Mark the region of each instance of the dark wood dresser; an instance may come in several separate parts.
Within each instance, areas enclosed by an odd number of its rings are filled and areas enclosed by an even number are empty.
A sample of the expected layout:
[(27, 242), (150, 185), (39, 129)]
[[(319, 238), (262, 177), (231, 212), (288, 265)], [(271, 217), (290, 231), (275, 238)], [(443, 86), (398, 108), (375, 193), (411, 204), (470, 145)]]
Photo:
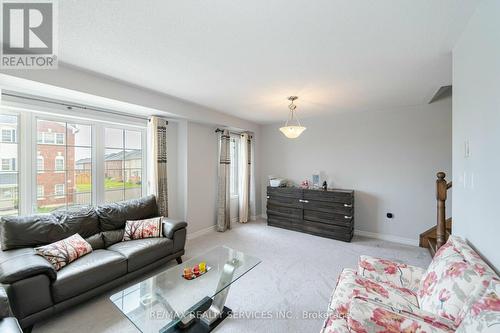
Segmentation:
[(333, 189), (325, 190), (303, 189), (291, 187), (267, 187), (267, 220), (269, 225), (340, 240), (350, 242), (352, 238), (354, 229), (354, 190), (349, 190)]

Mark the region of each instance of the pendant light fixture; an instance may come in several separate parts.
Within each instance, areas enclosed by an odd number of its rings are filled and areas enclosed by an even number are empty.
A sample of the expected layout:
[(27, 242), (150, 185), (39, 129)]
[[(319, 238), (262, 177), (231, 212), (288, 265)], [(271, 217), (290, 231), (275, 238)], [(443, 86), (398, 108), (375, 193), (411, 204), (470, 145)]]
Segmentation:
[(299, 121), (295, 116), (295, 111), (297, 107), (293, 102), (299, 98), (296, 96), (291, 96), (287, 98), (290, 102), (288, 107), (290, 111), (289, 117), (284, 126), (279, 129), (287, 138), (293, 139), (299, 137), (306, 128), (301, 125)]

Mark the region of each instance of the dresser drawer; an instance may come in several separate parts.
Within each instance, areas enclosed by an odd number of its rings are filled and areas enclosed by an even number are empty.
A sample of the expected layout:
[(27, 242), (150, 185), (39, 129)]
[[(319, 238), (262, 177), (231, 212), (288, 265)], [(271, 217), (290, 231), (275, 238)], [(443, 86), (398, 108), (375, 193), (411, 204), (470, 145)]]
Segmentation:
[(340, 203), (353, 204), (354, 200), (353, 192), (349, 191), (334, 191), (308, 190), (304, 190), (303, 195), (303, 200), (316, 201), (320, 201), (333, 202)]
[(302, 219), (302, 212), (303, 210), (299, 208), (286, 207), (282, 206), (274, 205), (268, 203), (267, 208), (267, 216), (272, 215), (289, 218), (294, 219)]
[(300, 199), (302, 198), (302, 189), (290, 187), (291, 188), (283, 187), (268, 187), (267, 190), (267, 195), (271, 197), (272, 196), (277, 196), (293, 198)]
[(272, 215), (268, 215), (267, 220), (268, 225), (293, 230), (297, 230), (300, 220), (296, 220), (275, 215), (271, 214)]
[(354, 205), (350, 203), (345, 203), (333, 202), (323, 201), (311, 200), (304, 199), (302, 202), (302, 206), (304, 209), (311, 210), (328, 213), (346, 215), (352, 216), (354, 211)]
[(267, 203), (268, 205), (277, 206), (289, 207), (302, 209), (303, 207), (303, 203), (301, 199), (296, 198), (292, 197), (288, 197), (273, 195), (269, 195), (267, 199)]
[(304, 220), (312, 221), (322, 223), (342, 226), (346, 226), (350, 227), (353, 223), (353, 216), (351, 215), (337, 214), (327, 213), (319, 211), (308, 210), (304, 209), (303, 216)]

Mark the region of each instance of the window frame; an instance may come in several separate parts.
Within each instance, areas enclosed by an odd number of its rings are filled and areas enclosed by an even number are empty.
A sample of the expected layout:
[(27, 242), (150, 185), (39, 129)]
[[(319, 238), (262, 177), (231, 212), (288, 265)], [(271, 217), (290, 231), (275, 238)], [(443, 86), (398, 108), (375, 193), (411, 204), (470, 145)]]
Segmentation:
[[(3, 143), (16, 143), (16, 129), (2, 129), (0, 135), (0, 142)], [(9, 140), (7, 141), (4, 140), (4, 132), (8, 132), (7, 131), (9, 132)]]
[[(92, 164), (91, 170), (92, 174), (91, 188), (91, 205), (95, 206), (105, 204), (105, 188), (104, 184), (105, 166), (104, 162), (105, 148), (104, 138), (105, 136), (105, 128), (113, 128), (123, 130), (129, 130), (141, 132), (142, 169), (142, 181), (141, 192), (144, 197), (147, 193), (147, 179), (149, 167), (147, 157), (147, 125), (141, 126), (128, 125), (117, 121), (113, 123), (96, 119), (84, 119), (62, 115), (52, 115), (42, 114), (32, 110), (31, 115), (31, 125), (32, 133), (37, 133), (37, 121), (41, 120), (59, 122), (74, 123), (91, 126), (91, 143), (89, 149), (91, 150)], [(32, 172), (31, 179), (31, 184), (35, 189), (31, 191), (31, 201), (30, 205), (31, 209), (26, 214), (36, 213), (37, 207), (37, 192), (36, 188), (37, 182), (36, 176), (38, 172)], [(31, 139), (31, 154), (36, 164), (37, 150), (37, 144), (45, 144), (45, 140), (41, 143), (38, 142), (37, 135), (33, 135)], [(55, 143), (56, 139), (54, 133), (54, 141), (53, 145), (60, 145)], [(55, 170), (53, 172), (63, 172)], [(24, 214), (20, 210), (19, 214)]]
[[(69, 194), (66, 193), (66, 187), (64, 183), (56, 183), (58, 184), (54, 184), (54, 197), (56, 198), (60, 198), (65, 197)], [(62, 186), (62, 193), (61, 193), (57, 190), (58, 188), (58, 186)], [(66, 204), (67, 206), (67, 203)]]
[(1, 108), (0, 110), (0, 114), (4, 115), (13, 116), (17, 117), (17, 123), (15, 129), (6, 129), (11, 133), (10, 141), (3, 141), (2, 133), (0, 133), (0, 143), (11, 144), (17, 145), (17, 149), (15, 157), (16, 162), (16, 166), (15, 170), (5, 171), (2, 170), (1, 172), (14, 173), (17, 177), (17, 186), (16, 190), (12, 190), (12, 188), (6, 188), (10, 191), (10, 195), (8, 198), (12, 199), (15, 198), (14, 191), (17, 191), (17, 215), (21, 215), (25, 211), (21, 205), (24, 191), (23, 190), (23, 186), (25, 186), (25, 182), (22, 178), (21, 172), (24, 165), (22, 161), (21, 156), (22, 144), (24, 141), (22, 137), (23, 133), (22, 129), (22, 125), (25, 121), (24, 117), (22, 117), (21, 113), (12, 111), (7, 109)]
[[(36, 158), (35, 159), (37, 173), (43, 173), (45, 170), (45, 160), (43, 156), (37, 154)], [(42, 162), (41, 168), (39, 168), (39, 166), (38, 161), (41, 160)]]
[[(68, 171), (65, 165), (66, 160), (64, 155), (56, 155), (54, 159), (54, 168), (53, 172), (58, 173), (60, 173)], [(58, 165), (58, 161), (61, 161), (62, 159), (62, 168), (58, 168), (57, 163)], [(91, 148), (92, 150), (92, 147)]]
[[(104, 157), (105, 152), (104, 135), (104, 127), (136, 131), (141, 133), (142, 166), (141, 171), (142, 185), (141, 189), (143, 197), (148, 194), (148, 176), (150, 165), (148, 158), (149, 153), (147, 143), (147, 119), (142, 122), (127, 116), (113, 115), (102, 113), (92, 113), (84, 117), (76, 115), (70, 110), (64, 108), (60, 110), (55, 106), (48, 107), (41, 105), (34, 105), (16, 101), (2, 101), (0, 108), (0, 113), (6, 115), (12, 115), (17, 117), (16, 139), (10, 143), (17, 144), (16, 166), (17, 184), (17, 194), (18, 206), (16, 215), (29, 215), (37, 212), (37, 175), (46, 171), (44, 158), (44, 170), (38, 170), (37, 159), (37, 144), (46, 144), (42, 133), (42, 140), (38, 141), (37, 119), (50, 121), (72, 123), (92, 126), (91, 145), (91, 156), (94, 163), (91, 168), (92, 176), (91, 205), (99, 205), (104, 203), (105, 194), (104, 177), (105, 172)], [(54, 133), (54, 145), (58, 144)], [(45, 198), (47, 193), (44, 193)]]
[[(1, 158), (0, 161), (0, 171), (4, 172), (15, 171), (16, 171), (15, 165), (16, 161), (16, 158)], [(7, 169), (4, 169), (4, 162), (7, 161)]]
[[(106, 128), (127, 131), (127, 130), (132, 131), (140, 132), (141, 136), (141, 149), (130, 149), (133, 150), (141, 150), (141, 190), (142, 196), (147, 195), (148, 191), (148, 172), (149, 166), (147, 156), (147, 127), (141, 128), (126, 125), (122, 124), (102, 124), (102, 140), (103, 144), (101, 145), (102, 151), (101, 156), (105, 156), (106, 149), (114, 149), (116, 150), (121, 149), (124, 151), (126, 150), (125, 133), (123, 139), (123, 148), (118, 148), (106, 147), (105, 138), (105, 132)], [(106, 169), (105, 164), (104, 158), (102, 158), (102, 171), (101, 176), (103, 177), (101, 197), (102, 199), (102, 204), (106, 204), (105, 198), (106, 190), (104, 181)], [(125, 174), (126, 171), (125, 164), (122, 169)], [(125, 191), (124, 194), (124, 200), (128, 200), (125, 197)]]
[[(45, 189), (44, 185), (37, 185), (37, 199), (44, 199), (45, 197)], [(41, 192), (40, 190), (41, 188)]]
[[(67, 134), (67, 130), (66, 128), (66, 133), (59, 133), (55, 133), (55, 143), (53, 144), (58, 145), (65, 145), (66, 143), (65, 137)], [(62, 134), (62, 143), (58, 142), (58, 136), (60, 135)]]

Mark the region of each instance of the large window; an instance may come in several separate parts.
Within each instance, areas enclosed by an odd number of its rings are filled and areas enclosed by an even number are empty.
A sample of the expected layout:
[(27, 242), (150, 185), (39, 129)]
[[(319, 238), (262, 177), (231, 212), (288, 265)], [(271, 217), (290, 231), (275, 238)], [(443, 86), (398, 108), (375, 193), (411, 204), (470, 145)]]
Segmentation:
[(105, 194), (104, 196), (105, 202), (113, 202), (141, 197), (143, 195), (142, 190), (143, 159), (142, 142), (142, 132), (138, 131), (115, 128), (105, 128), (105, 156), (104, 160), (105, 166), (105, 179), (104, 186)]
[(36, 180), (38, 189), (42, 188), (45, 190), (37, 190), (37, 212), (49, 212), (61, 208), (67, 208), (73, 206), (92, 204), (92, 166), (94, 162), (92, 156), (92, 129), (91, 125), (55, 121), (43, 119), (37, 119), (36, 123), (38, 136), (37, 141), (37, 173)]
[(18, 204), (18, 199), (19, 195), (18, 188), (19, 181), (18, 172), (18, 163), (16, 162), (18, 158), (18, 140), (17, 136), (18, 130), (18, 117), (14, 115), (0, 114), (0, 130), (1, 134), (0, 149), (0, 158), (1, 162), (0, 169), (0, 216), (18, 214), (19, 209)]
[(146, 122), (119, 116), (107, 119), (100, 115), (98, 120), (76, 118), (73, 112), (39, 112), (30, 105), (22, 105), (25, 111), (19, 111), (18, 104), (12, 106), (7, 103), (0, 105), (0, 216), (13, 215), (26, 215), (34, 213), (47, 213), (56, 210), (65, 210), (80, 206), (96, 205), (142, 197), (146, 192), (146, 186), (143, 180), (146, 176), (145, 152)]

